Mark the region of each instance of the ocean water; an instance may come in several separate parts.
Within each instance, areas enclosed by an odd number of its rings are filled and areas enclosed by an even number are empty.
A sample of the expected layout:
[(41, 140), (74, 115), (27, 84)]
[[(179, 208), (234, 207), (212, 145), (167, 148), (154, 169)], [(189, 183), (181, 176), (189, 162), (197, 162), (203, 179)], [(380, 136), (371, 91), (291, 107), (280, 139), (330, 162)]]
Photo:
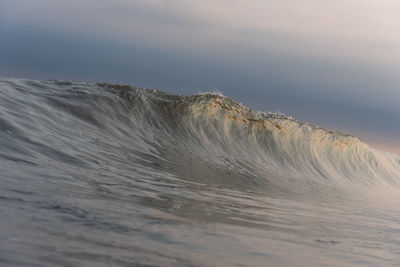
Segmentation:
[(266, 114), (251, 110), (227, 97), (215, 94), (204, 94), (189, 96), (170, 95), (162, 92), (117, 85), (61, 81), (40, 81), (0, 78), (0, 266), (398, 266), (400, 262), (400, 155), (374, 150), (355, 137), (318, 128), (278, 114)]

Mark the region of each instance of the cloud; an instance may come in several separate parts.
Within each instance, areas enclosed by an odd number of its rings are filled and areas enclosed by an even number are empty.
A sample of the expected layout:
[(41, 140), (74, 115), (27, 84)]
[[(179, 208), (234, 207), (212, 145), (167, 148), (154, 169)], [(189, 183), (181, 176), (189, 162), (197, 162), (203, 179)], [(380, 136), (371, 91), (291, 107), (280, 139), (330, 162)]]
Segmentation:
[(400, 10), (400, 1), (388, 0), (384, 4), (371, 0), (340, 0), (336, 1), (302, 0), (298, 1), (286, 0), (277, 1), (267, 0), (202, 0), (113, 0), (74, 0), (66, 1), (38, 0), (34, 1), (24, 0), (17, 1), (3, 0), (0, 22), (22, 26), (31, 25), (67, 32), (78, 33), (105, 39), (112, 39), (126, 43), (167, 46), (172, 49), (192, 51), (216, 49), (222, 50), (226, 47), (239, 47), (277, 53), (344, 59), (349, 58), (370, 64), (390, 64), (398, 66), (400, 55), (400, 36), (398, 32), (400, 21), (398, 17)]

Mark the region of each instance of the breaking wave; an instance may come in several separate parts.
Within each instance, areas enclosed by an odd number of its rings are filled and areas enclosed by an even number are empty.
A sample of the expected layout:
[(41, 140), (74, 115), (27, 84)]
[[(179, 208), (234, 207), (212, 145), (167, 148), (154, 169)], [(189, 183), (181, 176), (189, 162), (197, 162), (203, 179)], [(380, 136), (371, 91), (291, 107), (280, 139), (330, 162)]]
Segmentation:
[(220, 94), (206, 93), (189, 96), (173, 95), (158, 91), (119, 85), (61, 81), (39, 81), (2, 78), (0, 85), (0, 265), (14, 266), (265, 266), (266, 262), (272, 266), (348, 266), (366, 263), (375, 266), (397, 266), (400, 228), (398, 210), (400, 166), (399, 155), (372, 149), (355, 137), (323, 129), (277, 114), (266, 114), (252, 110)]
[(3, 159), (10, 157), (20, 158), (21, 162), (30, 162), (34, 164), (43, 164), (44, 157), (50, 163), (58, 160), (60, 164), (82, 166), (89, 168), (122, 158), (129, 159), (130, 167), (136, 166), (137, 170), (167, 174), (197, 183), (218, 184), (230, 187), (242, 186), (255, 188), (273, 193), (308, 194), (314, 190), (319, 191), (346, 190), (355, 186), (366, 189), (380, 185), (398, 187), (400, 174), (399, 156), (373, 149), (355, 137), (315, 127), (278, 114), (266, 114), (252, 110), (220, 94), (207, 93), (189, 96), (173, 95), (158, 91), (111, 84), (94, 84), (78, 82), (48, 81), (44, 82), (15, 79), (2, 79), (1, 84), (1, 131), (10, 135), (2, 141), (2, 146), (7, 148), (7, 152), (2, 152)]

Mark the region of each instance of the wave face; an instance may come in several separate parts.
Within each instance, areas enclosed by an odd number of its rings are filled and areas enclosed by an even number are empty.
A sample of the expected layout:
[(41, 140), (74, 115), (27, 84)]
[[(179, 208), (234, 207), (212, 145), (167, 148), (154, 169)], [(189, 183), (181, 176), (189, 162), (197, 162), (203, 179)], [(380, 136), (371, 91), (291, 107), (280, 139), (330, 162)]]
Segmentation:
[[(163, 92), (118, 85), (60, 81), (38, 81), (2, 78), (0, 82), (0, 165), (2, 170), (0, 184), (1, 219), (0, 242), (0, 263), (20, 265), (133, 265), (228, 265), (264, 266), (266, 261), (273, 265), (341, 264), (354, 265), (363, 262), (380, 265), (395, 263), (400, 240), (398, 220), (393, 216), (399, 196), (400, 156), (395, 154), (374, 150), (355, 137), (315, 127), (278, 114), (266, 114), (252, 110), (219, 94), (202, 94), (190, 96), (171, 95)], [(394, 235), (389, 242), (385, 236), (390, 233)]]

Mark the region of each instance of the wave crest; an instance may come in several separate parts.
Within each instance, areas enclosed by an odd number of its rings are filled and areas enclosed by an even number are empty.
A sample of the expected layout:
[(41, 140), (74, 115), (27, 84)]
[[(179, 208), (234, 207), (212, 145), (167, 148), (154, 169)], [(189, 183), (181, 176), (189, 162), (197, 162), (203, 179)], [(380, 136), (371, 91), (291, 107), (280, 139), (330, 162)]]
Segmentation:
[[(137, 173), (151, 175), (169, 175), (192, 183), (213, 184), (236, 188), (250, 188), (276, 194), (308, 194), (317, 192), (350, 191), (355, 187), (367, 189), (379, 186), (398, 186), (399, 168), (399, 156), (373, 149), (355, 137), (306, 124), (280, 114), (267, 114), (253, 110), (222, 95), (206, 93), (189, 96), (174, 95), (155, 90), (141, 89), (123, 85), (52, 81), (43, 82), (14, 79), (1, 79), (1, 86), (14, 93), (0, 96), (1, 106), (11, 114), (3, 124), (17, 133), (13, 138), (23, 140), (35, 137), (40, 142), (57, 144), (60, 140), (70, 148), (61, 152), (69, 155), (69, 160), (84, 162), (88, 166), (110, 162), (117, 158), (129, 159)], [(78, 149), (80, 144), (92, 145), (84, 151)], [(26, 128), (29, 121), (35, 121), (36, 125)], [(32, 153), (44, 153), (37, 146)], [(51, 152), (43, 155), (51, 159)], [(13, 106), (6, 103), (19, 103)]]

